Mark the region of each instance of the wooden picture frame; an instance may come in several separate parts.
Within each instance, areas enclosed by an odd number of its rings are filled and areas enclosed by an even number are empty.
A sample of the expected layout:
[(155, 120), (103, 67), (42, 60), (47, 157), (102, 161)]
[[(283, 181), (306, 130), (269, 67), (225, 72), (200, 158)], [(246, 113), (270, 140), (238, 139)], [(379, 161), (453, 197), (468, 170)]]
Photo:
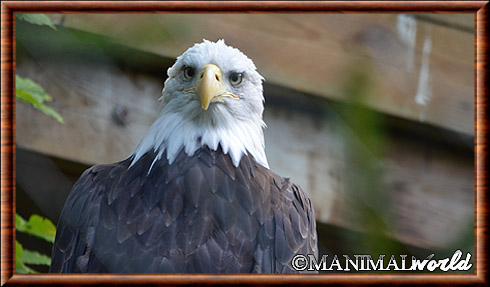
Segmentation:
[[(236, 283), (257, 284), (383, 284), (391, 283), (402, 284), (488, 284), (488, 172), (486, 168), (488, 161), (488, 89), (486, 80), (488, 79), (488, 23), (489, 1), (409, 1), (405, 2), (389, 1), (337, 1), (333, 2), (319, 1), (298, 2), (280, 1), (245, 1), (241, 2), (179, 1), (162, 2), (156, 1), (106, 1), (102, 2), (80, 1), (5, 1), (1, 3), (2, 57), (1, 86), (1, 285), (66, 285), (70, 284), (153, 285), (180, 284), (232, 284)], [(16, 274), (14, 261), (15, 223), (15, 108), (14, 86), (15, 62), (15, 33), (14, 26), (15, 14), (25, 12), (90, 13), (142, 13), (147, 12), (170, 13), (241, 13), (245, 12), (264, 13), (316, 13), (320, 12), (363, 13), (377, 12), (386, 13), (414, 13), (418, 12), (453, 13), (473, 13), (475, 17), (475, 102), (475, 210), (476, 266), (474, 274), (328, 274), (306, 275), (228, 274), (224, 275), (206, 274), (188, 274), (184, 275), (168, 274), (61, 274)]]

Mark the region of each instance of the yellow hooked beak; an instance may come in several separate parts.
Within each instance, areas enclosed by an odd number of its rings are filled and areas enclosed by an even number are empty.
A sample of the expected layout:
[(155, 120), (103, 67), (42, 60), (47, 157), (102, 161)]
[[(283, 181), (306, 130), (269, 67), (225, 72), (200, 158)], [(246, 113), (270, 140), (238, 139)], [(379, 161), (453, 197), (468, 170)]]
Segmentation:
[(224, 97), (230, 97), (238, 100), (240, 98), (223, 88), (222, 83), (222, 75), (221, 71), (219, 67), (213, 64), (208, 64), (200, 71), (199, 78), (197, 88), (197, 94), (201, 97), (202, 109), (207, 110), (211, 102), (222, 102)]

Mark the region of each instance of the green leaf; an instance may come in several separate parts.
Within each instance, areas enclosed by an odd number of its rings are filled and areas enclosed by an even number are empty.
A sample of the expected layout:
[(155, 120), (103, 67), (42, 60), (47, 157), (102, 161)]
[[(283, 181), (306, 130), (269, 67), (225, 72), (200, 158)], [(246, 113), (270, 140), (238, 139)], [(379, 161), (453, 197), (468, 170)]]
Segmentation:
[(63, 125), (64, 121), (61, 115), (52, 108), (44, 104), (44, 102), (48, 102), (53, 100), (51, 96), (47, 94), (41, 86), (34, 82), (29, 79), (18, 77), (20, 76), (16, 75), (16, 98), (19, 100), (30, 104), (34, 107), (38, 109), (47, 115), (55, 119)]
[[(53, 101), (52, 97), (47, 94), (41, 86), (29, 79), (20, 77), (21, 76), (16, 75), (16, 93), (21, 93), (20, 97), (25, 97), (26, 94), (30, 94), (33, 99), (33, 100), (39, 104), (41, 104), (47, 101)], [(28, 102), (31, 103), (32, 105), (32, 102)]]
[[(50, 220), (34, 214), (27, 221), (17, 214), (16, 215), (16, 231), (22, 232), (39, 237), (50, 242), (54, 242), (55, 228)], [(15, 251), (16, 273), (39, 273), (25, 264), (38, 265), (51, 265), (51, 258), (36, 251), (24, 249), (22, 245), (16, 240)]]
[(44, 14), (18, 14), (16, 15), (17, 19), (25, 21), (30, 23), (33, 24), (42, 26), (43, 25), (48, 26), (53, 29), (56, 30), (56, 28), (49, 18)]
[(47, 115), (52, 117), (56, 119), (59, 123), (63, 124), (64, 122), (64, 121), (61, 115), (55, 111), (55, 110), (50, 107), (43, 104), (38, 108)]
[(49, 242), (54, 243), (55, 236), (56, 232), (56, 229), (53, 223), (48, 219), (35, 214), (31, 216), (27, 222), (23, 219), (20, 215), (16, 214), (16, 231), (22, 232), (28, 234), (41, 238)]
[(51, 258), (50, 258), (46, 255), (40, 253), (36, 251), (32, 251), (24, 248), (23, 253), (21, 259), (22, 263), (26, 264), (39, 265), (48, 265), (48, 267), (51, 263)]
[(16, 261), (19, 261), (22, 256), (23, 252), (23, 248), (21, 244), (17, 241), (16, 240), (15, 253), (16, 257)]
[(16, 261), (16, 273), (38, 273), (38, 272), (31, 268), (27, 266), (20, 262), (18, 264)]
[(36, 98), (30, 94), (22, 90), (16, 90), (16, 97), (17, 99), (25, 102), (30, 104), (39, 109), (40, 105), (41, 105), (39, 102), (37, 98)]
[(25, 265), (23, 261), (23, 257), (24, 251), (22, 246), (17, 240), (15, 249), (16, 257), (15, 261), (16, 263), (16, 273), (37, 273), (36, 271), (29, 267)]

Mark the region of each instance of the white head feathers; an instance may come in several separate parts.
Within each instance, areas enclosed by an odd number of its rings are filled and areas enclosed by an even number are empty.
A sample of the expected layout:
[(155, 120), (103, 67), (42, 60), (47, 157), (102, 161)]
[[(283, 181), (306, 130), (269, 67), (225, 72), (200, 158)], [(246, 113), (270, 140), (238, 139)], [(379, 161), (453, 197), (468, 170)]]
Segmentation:
[[(190, 157), (200, 147), (207, 146), (213, 150), (217, 150), (219, 144), (225, 154), (229, 153), (236, 167), (244, 154), (250, 154), (263, 166), (268, 167), (264, 146), (263, 129), (265, 125), (262, 119), (263, 109), (263, 89), (262, 84), (263, 78), (257, 71), (252, 61), (239, 50), (226, 45), (223, 39), (215, 42), (205, 40), (201, 43), (196, 44), (178, 57), (174, 65), (168, 69), (168, 75), (162, 94), (162, 107), (159, 117), (152, 125), (133, 154), (133, 164), (147, 152), (152, 149), (158, 154), (155, 161), (165, 155), (170, 165), (183, 148)], [(199, 76), (205, 66), (210, 64), (215, 65), (220, 69), (220, 86), (236, 98), (228, 97), (212, 102), (206, 111), (202, 108), (200, 95), (196, 92), (196, 87), (200, 81)], [(233, 75), (241, 75), (242, 79), (241, 83), (237, 84)], [(183, 73), (186, 69), (191, 72)]]

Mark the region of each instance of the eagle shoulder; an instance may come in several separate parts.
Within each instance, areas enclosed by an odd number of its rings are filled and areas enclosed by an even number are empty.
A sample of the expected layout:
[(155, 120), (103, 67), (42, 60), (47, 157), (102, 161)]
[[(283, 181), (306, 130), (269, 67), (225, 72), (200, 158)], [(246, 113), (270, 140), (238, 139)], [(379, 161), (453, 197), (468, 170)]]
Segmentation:
[(316, 254), (316, 235), (314, 215), (310, 200), (301, 188), (286, 178), (282, 178), (257, 162), (250, 156), (243, 156), (239, 166), (235, 167), (229, 157), (220, 150), (214, 152), (204, 147), (192, 156), (186, 156), (183, 151), (171, 165), (164, 159), (154, 162), (156, 155), (149, 152), (130, 167), (130, 159), (116, 164), (95, 166), (84, 172), (73, 188), (64, 206), (58, 228), (53, 253), (51, 272), (73, 273), (78, 272), (96, 273), (123, 272), (141, 273), (150, 272), (205, 272), (209, 273), (224, 272), (259, 272), (263, 273), (296, 272), (289, 264), (295, 254)]
[(114, 175), (120, 170), (128, 166), (130, 161), (126, 160), (121, 162), (113, 164), (97, 165), (91, 167), (84, 171), (71, 190), (64, 205), (57, 228), (56, 236), (52, 251), (52, 260), (50, 272), (57, 273), (69, 273), (86, 272), (88, 260), (91, 250), (94, 237), (95, 228), (99, 223), (99, 215), (101, 199), (105, 193), (109, 191), (113, 181), (116, 179)]
[(254, 255), (256, 262), (254, 268), (254, 272), (267, 273), (292, 273), (299, 272), (292, 268), (291, 263), (292, 258), (297, 254), (313, 254), (317, 257), (317, 237), (315, 217), (311, 201), (306, 193), (302, 190), (300, 186), (294, 183), (288, 178), (283, 178), (266, 168), (259, 165), (256, 174), (261, 175), (266, 175), (268, 183), (265, 186), (269, 188), (272, 217), (266, 219), (261, 228), (258, 235), (258, 245)]

